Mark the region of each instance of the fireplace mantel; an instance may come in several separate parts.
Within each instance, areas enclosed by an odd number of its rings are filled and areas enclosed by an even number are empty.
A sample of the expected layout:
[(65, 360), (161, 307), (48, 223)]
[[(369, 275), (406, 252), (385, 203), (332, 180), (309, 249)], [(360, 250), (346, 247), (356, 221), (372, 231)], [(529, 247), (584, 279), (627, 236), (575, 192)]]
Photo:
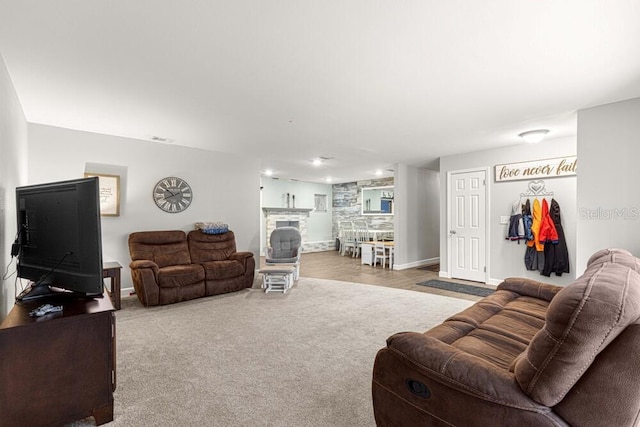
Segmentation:
[(314, 209), (310, 208), (297, 208), (277, 207), (263, 207), (262, 210), (267, 214), (289, 213), (296, 214), (304, 213), (308, 213)]

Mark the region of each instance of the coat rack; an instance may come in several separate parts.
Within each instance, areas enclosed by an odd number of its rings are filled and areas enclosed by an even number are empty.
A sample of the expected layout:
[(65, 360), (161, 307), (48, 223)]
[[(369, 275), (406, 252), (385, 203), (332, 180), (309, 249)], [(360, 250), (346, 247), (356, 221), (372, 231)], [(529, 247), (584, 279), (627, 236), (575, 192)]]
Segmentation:
[(541, 197), (553, 197), (554, 193), (546, 190), (545, 183), (543, 180), (536, 180), (528, 182), (528, 188), (526, 192), (520, 194), (520, 198)]

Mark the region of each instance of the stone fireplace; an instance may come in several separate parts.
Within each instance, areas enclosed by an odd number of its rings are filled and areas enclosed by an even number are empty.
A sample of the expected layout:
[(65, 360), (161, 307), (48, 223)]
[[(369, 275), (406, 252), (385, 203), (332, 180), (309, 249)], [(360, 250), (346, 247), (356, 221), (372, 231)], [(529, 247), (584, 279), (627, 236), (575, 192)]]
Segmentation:
[(267, 207), (262, 208), (265, 218), (265, 231), (266, 237), (265, 242), (269, 243), (269, 238), (274, 229), (283, 226), (295, 226), (300, 232), (303, 245), (307, 242), (307, 225), (309, 214), (312, 209), (302, 208), (289, 208)]
[(276, 228), (287, 227), (293, 227), (299, 230), (300, 230), (300, 221), (283, 220), (279, 220), (277, 221), (276, 222)]

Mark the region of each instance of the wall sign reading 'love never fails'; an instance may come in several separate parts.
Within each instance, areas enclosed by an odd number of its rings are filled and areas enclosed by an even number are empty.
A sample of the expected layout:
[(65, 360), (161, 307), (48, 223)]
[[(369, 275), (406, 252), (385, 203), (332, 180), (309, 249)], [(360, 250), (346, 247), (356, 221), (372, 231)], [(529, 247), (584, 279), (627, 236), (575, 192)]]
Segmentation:
[(496, 165), (495, 168), (495, 182), (521, 180), (527, 180), (539, 178), (547, 178), (571, 176), (576, 175), (577, 163), (577, 156), (565, 157), (524, 162)]

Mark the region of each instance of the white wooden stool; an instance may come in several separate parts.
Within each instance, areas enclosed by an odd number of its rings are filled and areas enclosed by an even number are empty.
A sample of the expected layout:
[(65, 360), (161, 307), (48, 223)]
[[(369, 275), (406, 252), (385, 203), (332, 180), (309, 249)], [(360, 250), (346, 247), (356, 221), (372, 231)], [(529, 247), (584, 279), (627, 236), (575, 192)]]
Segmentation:
[(265, 293), (270, 292), (280, 292), (284, 293), (293, 286), (294, 279), (295, 267), (289, 266), (268, 266), (258, 270), (263, 276), (262, 288), (265, 289)]

